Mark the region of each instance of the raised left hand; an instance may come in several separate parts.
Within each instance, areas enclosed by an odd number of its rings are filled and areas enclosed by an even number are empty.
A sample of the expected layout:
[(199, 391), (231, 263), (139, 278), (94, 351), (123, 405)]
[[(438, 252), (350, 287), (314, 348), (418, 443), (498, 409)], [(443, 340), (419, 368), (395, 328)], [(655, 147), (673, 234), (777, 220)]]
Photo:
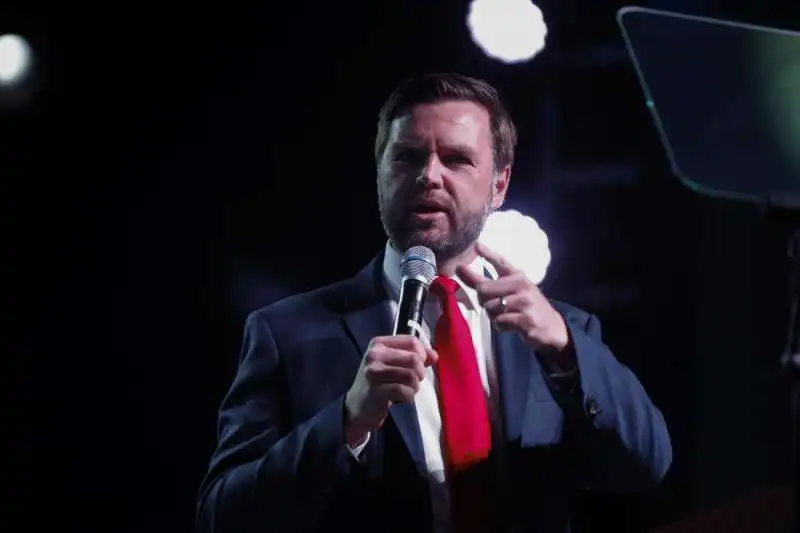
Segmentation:
[(503, 257), (489, 249), (481, 243), (476, 243), (476, 252), (495, 267), (499, 277), (495, 281), (471, 270), (465, 264), (457, 267), (456, 272), (461, 280), (476, 291), (481, 304), (499, 329), (517, 331), (526, 343), (535, 349), (560, 353), (569, 345), (569, 333), (563, 318), (553, 307), (537, 286), (528, 279), (523, 272), (512, 265)]

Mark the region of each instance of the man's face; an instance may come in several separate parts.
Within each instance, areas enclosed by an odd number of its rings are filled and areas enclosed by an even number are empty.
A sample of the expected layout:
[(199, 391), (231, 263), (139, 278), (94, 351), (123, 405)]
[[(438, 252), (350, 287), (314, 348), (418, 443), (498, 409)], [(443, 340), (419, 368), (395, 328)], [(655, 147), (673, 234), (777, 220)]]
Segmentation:
[(446, 101), (430, 104), (418, 104), (392, 122), (388, 142), (378, 167), (378, 197), (381, 220), (388, 236), (401, 253), (414, 244), (426, 246), (434, 252), (439, 262), (451, 259), (468, 249), (477, 239), (490, 212), (502, 205), (508, 185), (509, 170), (503, 168), (495, 180), (492, 139), (489, 114), (481, 105), (468, 101)]

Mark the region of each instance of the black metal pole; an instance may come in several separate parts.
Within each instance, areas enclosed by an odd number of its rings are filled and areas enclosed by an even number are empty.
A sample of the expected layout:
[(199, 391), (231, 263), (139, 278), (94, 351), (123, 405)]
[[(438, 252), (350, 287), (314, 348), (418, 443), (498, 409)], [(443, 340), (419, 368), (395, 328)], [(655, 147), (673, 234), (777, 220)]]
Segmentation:
[(790, 259), (789, 292), (790, 309), (786, 347), (782, 356), (782, 362), (789, 374), (792, 381), (790, 418), (791, 428), (791, 456), (790, 460), (791, 476), (791, 485), (793, 508), (793, 531), (800, 531), (800, 459), (798, 455), (800, 451), (800, 398), (800, 229), (789, 238), (788, 254)]

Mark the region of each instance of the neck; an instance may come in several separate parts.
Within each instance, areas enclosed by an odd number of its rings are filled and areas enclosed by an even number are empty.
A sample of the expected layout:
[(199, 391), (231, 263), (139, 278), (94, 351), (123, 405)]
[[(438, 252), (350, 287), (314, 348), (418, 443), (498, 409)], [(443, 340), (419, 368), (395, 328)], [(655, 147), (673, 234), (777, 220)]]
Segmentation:
[(471, 245), (462, 253), (452, 258), (438, 263), (437, 266), (439, 274), (444, 276), (451, 277), (455, 275), (456, 268), (460, 265), (470, 265), (477, 257), (474, 245)]

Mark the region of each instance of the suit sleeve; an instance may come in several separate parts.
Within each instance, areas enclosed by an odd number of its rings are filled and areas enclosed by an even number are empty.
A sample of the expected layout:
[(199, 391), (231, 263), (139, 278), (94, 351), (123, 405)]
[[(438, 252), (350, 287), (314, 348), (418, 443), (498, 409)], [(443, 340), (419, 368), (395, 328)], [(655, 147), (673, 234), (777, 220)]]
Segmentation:
[(585, 319), (576, 320), (576, 316), (566, 318), (577, 360), (576, 386), (568, 389), (558, 386), (554, 380), (548, 379), (551, 391), (565, 413), (565, 438), (574, 448), (580, 476), (586, 488), (597, 490), (620, 491), (639, 490), (662, 480), (669, 469), (672, 459), (671, 441), (663, 415), (650, 399), (640, 382), (630, 369), (619, 362), (602, 340), (600, 322), (596, 317), (587, 314)]
[(328, 497), (337, 486), (347, 481), (356, 463), (346, 448), (343, 430), (343, 397), (338, 398), (310, 419), (294, 427), (290, 426), (289, 399), (287, 385), (276, 344), (267, 322), (257, 311), (247, 318), (241, 358), (235, 379), (220, 408), (218, 445), (200, 489), (197, 512), (197, 533), (240, 533), (303, 530), (307, 524), (312, 523), (324, 512)]

